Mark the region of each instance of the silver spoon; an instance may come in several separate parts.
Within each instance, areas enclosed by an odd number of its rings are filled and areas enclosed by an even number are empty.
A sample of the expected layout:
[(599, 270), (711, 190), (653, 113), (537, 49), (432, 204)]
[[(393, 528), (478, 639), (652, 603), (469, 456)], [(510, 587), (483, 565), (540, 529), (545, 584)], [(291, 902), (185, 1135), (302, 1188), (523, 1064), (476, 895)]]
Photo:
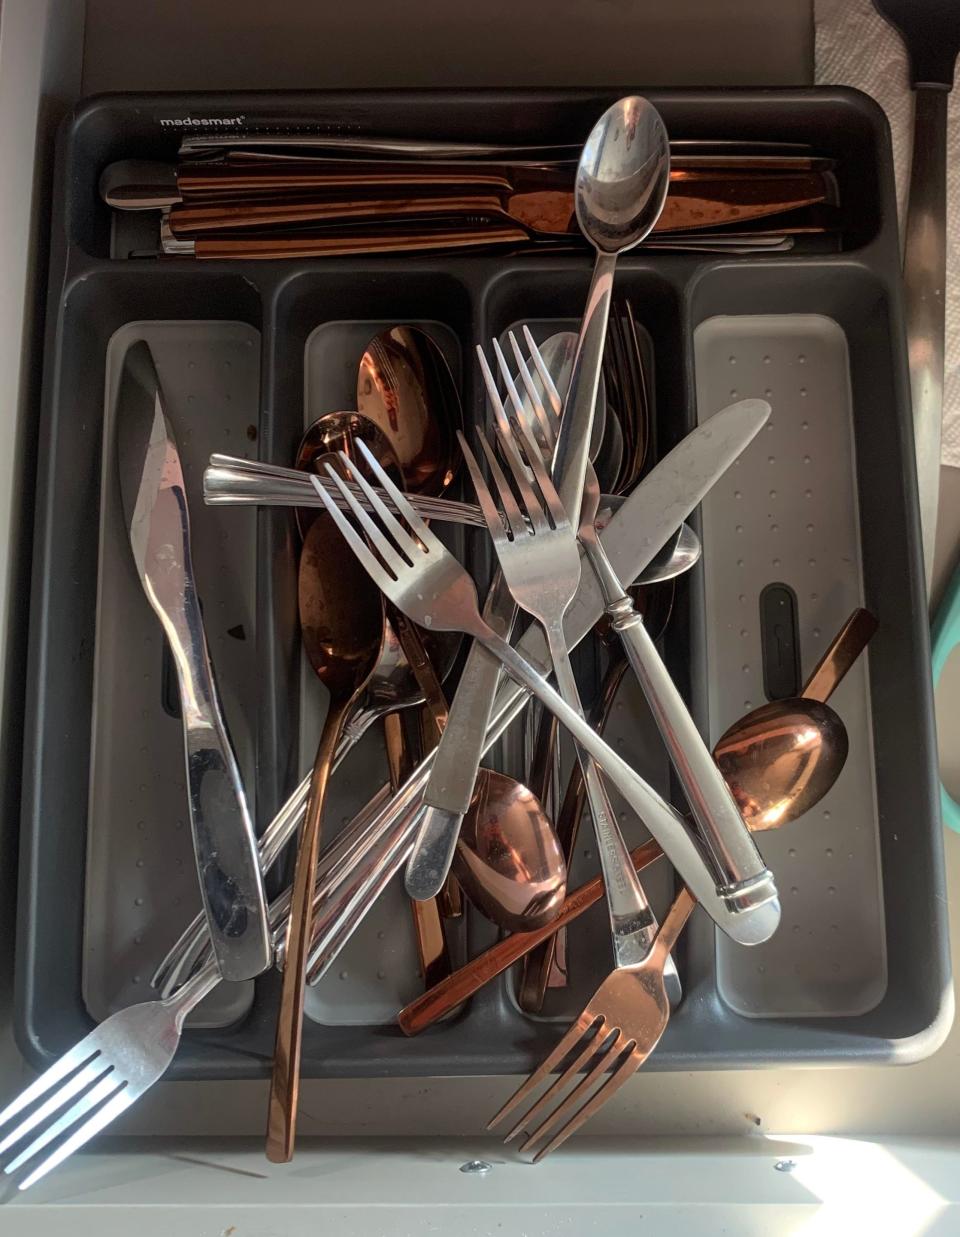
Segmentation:
[(576, 524), (581, 502), (617, 259), (620, 254), (639, 244), (652, 230), (662, 210), (669, 186), (669, 141), (658, 111), (643, 98), (633, 95), (619, 100), (596, 122), (583, 149), (575, 180), (575, 209), (580, 230), (597, 252), (573, 365), (553, 467), (561, 502)]

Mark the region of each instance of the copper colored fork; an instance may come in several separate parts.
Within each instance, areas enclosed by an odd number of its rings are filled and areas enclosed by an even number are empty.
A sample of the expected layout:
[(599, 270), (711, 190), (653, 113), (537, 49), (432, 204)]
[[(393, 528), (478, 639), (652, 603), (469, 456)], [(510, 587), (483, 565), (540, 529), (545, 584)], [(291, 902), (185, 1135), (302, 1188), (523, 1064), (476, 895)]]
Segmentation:
[[(696, 902), (684, 887), (673, 903), (658, 932), (651, 950), (640, 963), (618, 967), (606, 978), (560, 1043), (493, 1117), (486, 1128), (492, 1129), (534, 1092), (541, 1083), (573, 1053), (569, 1065), (509, 1130), (504, 1141), (508, 1142), (525, 1129), (529, 1134), (519, 1150), (528, 1151), (548, 1140), (534, 1155), (534, 1163), (557, 1147), (592, 1116), (637, 1071), (657, 1045), (669, 1020), (670, 1006), (664, 983), (664, 966)], [(587, 1073), (571, 1090), (570, 1085), (582, 1069)], [(535, 1120), (545, 1113), (549, 1113), (536, 1125)]]

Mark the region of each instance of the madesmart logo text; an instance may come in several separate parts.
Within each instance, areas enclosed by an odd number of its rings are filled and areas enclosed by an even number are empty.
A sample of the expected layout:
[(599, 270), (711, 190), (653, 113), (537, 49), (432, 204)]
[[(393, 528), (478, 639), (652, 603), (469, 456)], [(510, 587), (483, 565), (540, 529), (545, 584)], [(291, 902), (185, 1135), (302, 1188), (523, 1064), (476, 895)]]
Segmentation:
[(203, 117), (161, 118), (159, 122), (162, 127), (191, 128), (207, 128), (232, 127), (242, 125), (245, 120), (245, 114), (233, 117)]

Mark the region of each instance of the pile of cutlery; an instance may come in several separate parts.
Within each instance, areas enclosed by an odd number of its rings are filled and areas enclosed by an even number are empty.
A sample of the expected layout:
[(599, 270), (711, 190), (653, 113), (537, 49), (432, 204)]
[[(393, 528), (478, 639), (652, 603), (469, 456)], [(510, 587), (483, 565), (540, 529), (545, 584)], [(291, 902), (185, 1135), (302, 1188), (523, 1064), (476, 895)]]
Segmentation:
[[(134, 563), (169, 644), (181, 692), (190, 818), (203, 908), (155, 967), (158, 999), (114, 1013), (0, 1113), (0, 1156), (26, 1189), (106, 1127), (162, 1076), (176, 1052), (187, 1016), (221, 980), (248, 979), (275, 966), (285, 970), (267, 1148), (276, 1161), (293, 1157), (304, 985), (320, 979), (388, 884), (401, 874), (414, 906), (426, 991), (398, 1015), (406, 1034), (419, 1033), (518, 960), (522, 1008), (539, 1010), (548, 982), (563, 984), (562, 935), (598, 899), (607, 902), (613, 968), (553, 1050), (489, 1123), (515, 1116), (508, 1140), (524, 1130), (538, 1159), (569, 1137), (645, 1062), (683, 993), (671, 951), (696, 904), (731, 939), (747, 947), (769, 939), (780, 922), (780, 899), (753, 832), (793, 820), (832, 786), (846, 755), (844, 727), (825, 701), (874, 630), (865, 612), (855, 613), (803, 691), (808, 706), (743, 719), (756, 737), (799, 726), (809, 744), (822, 726), (825, 756), (818, 782), (763, 767), (764, 743), (706, 745), (658, 650), (656, 612), (668, 617), (674, 580), (697, 561), (700, 543), (686, 520), (770, 418), (768, 402), (745, 398), (716, 413), (655, 463), (648, 382), (633, 305), (613, 299), (617, 256), (638, 245), (724, 251), (783, 246), (795, 233), (833, 225), (836, 196), (830, 165), (804, 150), (669, 141), (657, 111), (642, 98), (627, 97), (601, 116), (584, 147), (503, 147), (326, 138), (187, 138), (177, 167), (112, 165), (101, 190), (115, 209), (160, 212), (164, 252), (255, 257), (507, 244), (592, 245), (596, 263), (578, 334), (539, 338), (527, 326), (476, 350), (490, 421), (457, 429), (456, 458), (405, 455), (368, 413), (338, 413), (321, 450), (298, 453), (297, 467), (215, 454), (203, 478), (206, 504), (295, 508), (304, 538), (300, 586), (325, 552), (362, 569), (378, 605), (369, 667), (352, 666), (312, 777), (306, 777), (256, 838), (214, 685), (190, 554), (189, 516), (175, 436), (148, 344), (135, 343), (127, 353), (118, 404), (121, 490)], [(626, 670), (639, 681), (690, 812), (680, 813), (603, 737), (604, 721)], [(392, 776), (331, 842), (322, 836), (325, 785), (369, 726), (386, 716)], [(465, 897), (511, 934), (454, 970), (447, 936)], [(473, 578), (438, 533), (450, 524), (488, 542), (498, 567), (482, 602)], [(610, 670), (598, 702), (585, 710), (570, 652), (601, 634)], [(522, 718), (527, 722), (527, 788), (480, 762)], [(600, 874), (574, 891), (565, 884), (583, 805), (595, 834)], [(676, 870), (677, 896), (658, 925), (640, 876), (661, 855)], [(435, 641), (447, 631), (472, 641), (447, 709), (444, 678), (454, 656), (440, 657)], [(263, 887), (305, 822), (293, 885), (268, 902)], [(612, 788), (652, 838), (631, 852), (610, 798)], [(418, 742), (410, 744), (394, 726), (400, 707), (421, 709)], [(561, 796), (558, 725), (571, 740), (576, 765)], [(786, 797), (776, 822), (765, 820), (757, 784)], [(461, 457), (470, 500), (446, 496)], [(484, 811), (495, 802), (499, 846), (486, 846)], [(410, 328), (397, 328), (389, 340), (411, 342)], [(776, 222), (777, 233), (757, 232), (758, 219)], [(521, 807), (504, 846), (511, 806)]]

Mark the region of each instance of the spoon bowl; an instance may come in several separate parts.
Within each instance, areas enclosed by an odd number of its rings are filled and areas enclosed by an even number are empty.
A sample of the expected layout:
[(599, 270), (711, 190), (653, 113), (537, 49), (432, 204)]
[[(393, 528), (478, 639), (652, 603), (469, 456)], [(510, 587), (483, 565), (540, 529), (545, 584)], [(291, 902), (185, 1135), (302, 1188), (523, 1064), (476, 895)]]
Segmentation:
[(751, 832), (774, 829), (795, 820), (813, 807), (833, 787), (848, 755), (848, 736), (843, 722), (828, 704), (811, 699), (796, 698), (763, 704), (727, 730), (715, 746), (714, 757)]
[[(557, 390), (562, 395), (568, 390), (578, 343), (578, 334), (573, 331), (560, 331), (551, 335), (539, 345), (540, 356)], [(607, 417), (607, 403), (605, 383), (601, 377), (598, 387), (589, 454), (591, 461), (595, 461), (602, 445), (605, 434)], [(528, 393), (524, 392), (522, 401), (527, 424), (541, 448), (546, 458), (550, 458), (552, 448), (550, 435), (539, 422), (535, 406)], [(534, 387), (542, 402), (547, 399), (544, 381), (538, 370), (534, 369), (531, 376)]]
[(662, 211), (669, 186), (670, 153), (667, 133), (659, 113), (645, 98), (629, 95), (611, 106), (592, 128), (579, 161), (575, 183), (575, 205), (577, 220), (582, 232), (598, 250), (611, 255), (622, 253), (640, 242), (653, 228)]
[[(354, 411), (333, 411), (321, 415), (305, 431), (297, 448), (294, 466), (298, 471), (317, 474), (322, 473), (324, 460), (342, 450), (360, 468), (364, 467), (362, 459), (358, 458), (355, 443), (361, 439), (393, 475), (398, 478), (396, 459), (387, 436), (375, 422)], [(303, 508), (297, 507), (296, 516), (301, 535), (305, 537), (320, 508)], [(368, 588), (365, 595), (371, 596)]]
[(463, 820), (452, 869), (474, 905), (491, 920), (509, 931), (530, 931), (550, 922), (558, 912), (566, 895), (567, 870), (563, 852), (555, 831), (536, 796), (526, 786), (503, 774), (481, 767), (470, 809)]
[(409, 490), (419, 495), (436, 497), (449, 487), (460, 464), (454, 430), (462, 425), (459, 395), (446, 359), (432, 338), (419, 328), (402, 324), (381, 332), (368, 343), (360, 362), (357, 385), (357, 410), (377, 425), (387, 437)]

